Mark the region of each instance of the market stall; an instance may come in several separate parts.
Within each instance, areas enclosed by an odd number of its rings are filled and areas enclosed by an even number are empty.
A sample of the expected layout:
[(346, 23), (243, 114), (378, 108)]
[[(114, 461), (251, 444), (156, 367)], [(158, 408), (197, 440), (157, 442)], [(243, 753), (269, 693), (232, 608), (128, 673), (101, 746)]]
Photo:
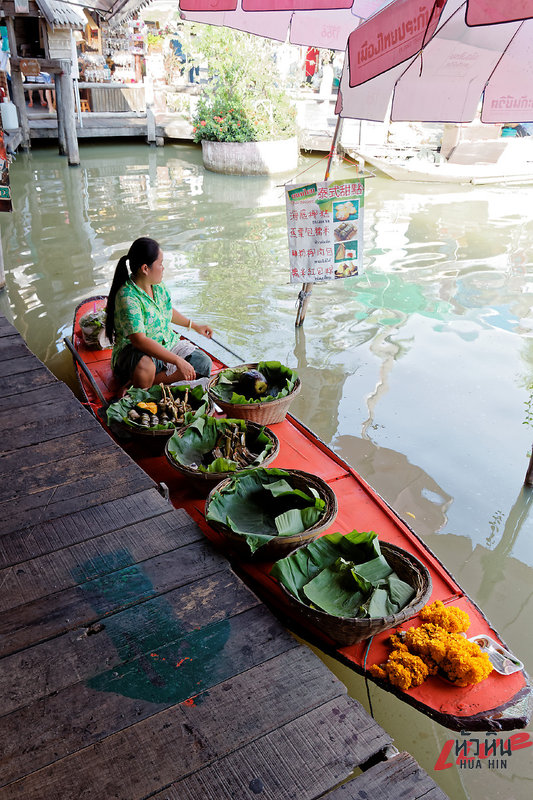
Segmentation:
[(142, 24), (137, 19), (113, 26), (103, 22), (99, 27), (87, 11), (85, 12), (88, 21), (78, 45), (79, 84), (82, 110), (98, 112), (145, 112), (145, 101), (143, 84), (145, 45)]

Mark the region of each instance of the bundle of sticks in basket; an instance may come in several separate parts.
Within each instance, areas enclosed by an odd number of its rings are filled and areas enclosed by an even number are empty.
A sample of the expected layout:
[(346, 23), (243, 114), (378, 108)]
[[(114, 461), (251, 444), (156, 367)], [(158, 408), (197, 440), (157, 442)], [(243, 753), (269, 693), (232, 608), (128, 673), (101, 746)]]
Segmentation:
[(158, 403), (159, 419), (162, 424), (169, 422), (177, 424), (183, 424), (186, 413), (192, 411), (192, 407), (188, 402), (189, 387), (186, 387), (183, 398), (173, 396), (170, 388), (161, 383), (160, 386), (162, 395), (161, 399)]
[(252, 463), (255, 457), (248, 449), (245, 442), (246, 436), (246, 431), (242, 430), (236, 423), (229, 423), (225, 429), (220, 432), (215, 446), (212, 451), (213, 458), (225, 458), (235, 461), (241, 467), (245, 467)]

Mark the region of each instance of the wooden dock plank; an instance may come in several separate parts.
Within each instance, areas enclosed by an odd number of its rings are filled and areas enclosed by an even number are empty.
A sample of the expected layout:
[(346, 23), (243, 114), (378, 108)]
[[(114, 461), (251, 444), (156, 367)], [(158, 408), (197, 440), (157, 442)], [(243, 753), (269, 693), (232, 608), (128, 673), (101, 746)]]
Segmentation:
[[(45, 458), (48, 452), (48, 464), (53, 460), (61, 460), (74, 452), (78, 455), (76, 450), (69, 450), (66, 443), (61, 440), (68, 435), (94, 429), (88, 412), (83, 407), (73, 408), (69, 403), (65, 406), (60, 403), (50, 402), (33, 409), (26, 414), (22, 412), (23, 416), (17, 424), (13, 425), (14, 414), (12, 410), (0, 413), (0, 429), (2, 437), (4, 458), (12, 451), (17, 451), (21, 470), (36, 463), (36, 457), (28, 450), (38, 444), (53, 442), (43, 454)], [(105, 439), (100, 436), (94, 451), (110, 444), (111, 440), (109, 436)], [(55, 452), (56, 459), (52, 459)]]
[[(231, 570), (226, 559), (211, 547), (189, 515), (168, 505), (148, 476), (107, 435), (70, 392), (56, 382), (0, 317), (0, 428), (4, 445), (0, 461), (0, 706), (0, 800), (140, 799), (148, 797), (219, 800), (250, 797), (316, 799), (389, 746), (391, 739), (308, 649), (297, 642)], [(22, 425), (12, 426), (14, 412), (24, 414)]]
[(16, 470), (26, 469), (53, 463), (74, 453), (84, 455), (109, 444), (109, 436), (103, 429), (99, 432), (80, 418), (73, 418), (70, 427), (82, 429), (72, 431), (58, 437), (57, 432), (49, 431), (49, 440), (45, 440), (41, 432), (37, 436), (39, 447), (31, 445), (24, 445), (24, 449), (13, 449), (0, 453), (0, 475), (8, 475)]
[[(107, 617), (98, 617), (99, 623), (80, 627), (6, 657), (0, 663), (0, 684), (3, 699), (0, 716), (10, 714), (79, 682), (87, 682), (107, 673), (116, 666), (167, 647), (187, 634), (258, 606), (263, 607), (252, 593), (226, 569), (207, 576), (200, 582), (186, 584), (168, 592), (163, 597), (157, 596)], [(280, 636), (286, 641), (287, 634), (275, 630), (269, 634), (274, 639)], [(213, 596), (217, 596), (217, 605), (213, 607)], [(291, 647), (295, 641), (290, 639)]]
[(17, 372), (10, 374), (0, 366), (0, 374), (3, 378), (0, 382), (0, 397), (2, 400), (2, 407), (4, 399), (13, 396), (18, 396), (25, 393), (26, 390), (43, 388), (49, 385), (57, 385), (57, 380), (53, 374), (34, 359), (30, 362), (31, 366), (24, 372)]
[[(170, 554), (178, 548), (204, 539), (196, 525), (176, 528), (174, 516), (170, 510), (167, 514), (73, 545), (0, 570), (0, 582), (5, 597), (0, 598), (0, 611), (15, 607), (92, 580), (100, 579), (111, 573), (117, 573), (116, 580), (121, 581), (119, 570), (146, 563), (148, 570), (150, 559)], [(187, 555), (176, 552), (171, 562)], [(158, 564), (157, 569), (163, 568)]]
[(43, 386), (33, 388), (30, 386), (25, 387), (24, 391), (13, 392), (11, 395), (6, 395), (2, 400), (2, 414), (6, 411), (14, 409), (18, 411), (22, 408), (26, 409), (26, 414), (31, 413), (31, 407), (34, 407), (37, 415), (42, 403), (64, 399), (72, 400), (72, 391), (64, 384), (56, 380)]
[[(222, 769), (221, 759), (237, 751), (236, 765), (243, 762), (242, 748), (248, 745), (262, 765), (269, 764), (273, 776), (294, 770), (297, 758), (307, 775), (307, 797), (317, 797), (321, 786), (328, 787), (346, 777), (362, 757), (366, 759), (390, 742), (390, 737), (372, 721), (357, 702), (342, 695), (287, 722), (285, 715), (295, 713), (291, 704), (293, 682), (288, 681), (282, 658), (279, 663), (268, 661), (258, 668), (259, 676), (250, 670), (214, 687), (206, 698), (199, 697), (196, 703), (180, 703), (78, 752), (60, 760), (0, 789), (0, 800), (43, 800), (79, 800), (112, 797), (116, 800), (140, 800), (210, 764), (217, 763), (216, 774)], [(281, 668), (281, 680), (275, 681), (272, 670)], [(232, 774), (237, 785), (244, 785), (239, 775)], [(313, 775), (309, 774), (309, 764), (313, 764)], [(342, 741), (343, 751), (338, 753)]]
[(140, 469), (132, 463), (112, 476), (112, 483), (108, 474), (81, 479), (68, 485), (68, 492), (58, 492), (57, 487), (3, 503), (0, 507), (0, 536), (29, 526), (33, 526), (120, 498), (124, 498), (154, 486), (153, 481)]
[(0, 337), (0, 361), (7, 361), (11, 359), (17, 359), (25, 356), (32, 355), (30, 350), (20, 336), (16, 332), (12, 335), (4, 336)]
[[(88, 477), (105, 477), (110, 482), (114, 474), (131, 464), (129, 457), (108, 438), (106, 445), (96, 448), (88, 454), (69, 454), (58, 461), (23, 469), (24, 448), (21, 449), (22, 463), (22, 469), (10, 477), (8, 481), (3, 482), (0, 492), (0, 501), (5, 502), (52, 488), (59, 490), (73, 483), (82, 474)], [(60, 439), (56, 441), (59, 453), (65, 455)]]
[(412, 800), (447, 800), (447, 796), (417, 763), (412, 756), (405, 752), (402, 752), (392, 758), (380, 762), (367, 770), (351, 781), (326, 794), (324, 800), (361, 800), (361, 798), (379, 798), (379, 800), (399, 800), (399, 798), (408, 798)]
[[(328, 788), (344, 779), (361, 763), (361, 759), (385, 748), (390, 742), (390, 737), (380, 728), (368, 723), (369, 717), (355, 700), (340, 698), (256, 740), (212, 764), (174, 783), (163, 791), (150, 796), (155, 800), (219, 800), (252, 800), (259, 797), (269, 800), (312, 800), (322, 796)], [(328, 734), (331, 728), (335, 729), (344, 746), (340, 753), (337, 742), (332, 742)], [(377, 792), (358, 795), (358, 800), (381, 797)], [(405, 795), (402, 800), (408, 800), (409, 795)]]
[(0, 314), (0, 337), (18, 335), (18, 331), (13, 325), (5, 316)]
[[(14, 357), (6, 360), (0, 358), (0, 378), (4, 379), (5, 377), (23, 374), (31, 371), (35, 371), (36, 367), (36, 358), (29, 353), (27, 354), (23, 354), (18, 357)], [(40, 369), (43, 371), (48, 371), (44, 365), (40, 365)]]
[[(203, 542), (194, 543), (114, 572), (109, 572), (103, 576), (63, 591), (74, 593), (69, 597), (65, 593), (61, 599), (64, 604), (63, 610), (69, 614), (65, 623), (66, 629), (77, 623), (79, 613), (86, 614), (87, 603), (93, 608), (91, 620), (98, 619), (98, 615), (104, 615), (114, 613), (123, 608), (181, 585), (192, 582), (215, 572), (220, 569), (225, 562), (213, 548), (206, 549)], [(38, 591), (40, 607), (50, 606), (45, 602), (48, 594), (51, 606), (56, 602), (53, 577), (47, 576), (48, 589), (43, 587)], [(11, 598), (3, 592), (2, 603), (4, 610), (22, 605), (17, 598)], [(34, 599), (33, 594), (30, 589), (30, 599)], [(117, 559), (125, 556), (117, 554)]]
[[(28, 560), (106, 533), (168, 513), (171, 507), (158, 491), (151, 488), (130, 496), (126, 499), (121, 498), (87, 508), (73, 513), (0, 536), (0, 569)], [(188, 514), (180, 509), (174, 509), (174, 523), (177, 527), (193, 524)]]
[[(84, 682), (80, 682), (10, 714), (0, 717), (0, 735), (4, 744), (0, 761), (0, 786), (92, 745), (156, 715), (161, 711), (183, 702), (204, 703), (218, 685), (233, 679), (238, 674), (244, 675), (250, 695), (264, 679), (265, 663), (269, 664), (268, 685), (256, 693), (258, 701), (268, 705), (268, 696), (283, 700), (283, 712), (288, 720), (339, 695), (340, 689), (333, 677), (328, 681), (324, 672), (315, 661), (309, 666), (303, 650), (281, 630), (273, 637), (265, 608), (261, 606), (238, 615), (230, 608), (230, 616), (183, 635), (163, 648), (159, 647), (157, 634), (152, 633), (152, 646), (157, 642), (157, 652), (144, 652), (125, 664), (118, 664)], [(310, 680), (297, 687), (287, 688), (287, 671), (293, 668)], [(34, 719), (39, 719), (39, 728), (28, 748), (27, 731)], [(133, 653), (135, 642), (124, 641), (121, 653)], [(281, 722), (272, 715), (264, 714), (262, 724), (270, 715), (269, 726)]]

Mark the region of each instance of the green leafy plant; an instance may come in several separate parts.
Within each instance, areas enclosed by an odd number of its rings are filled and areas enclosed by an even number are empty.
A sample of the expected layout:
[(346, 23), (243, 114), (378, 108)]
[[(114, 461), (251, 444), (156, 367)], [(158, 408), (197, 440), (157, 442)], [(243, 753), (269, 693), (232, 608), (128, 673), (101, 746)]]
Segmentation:
[(415, 590), (395, 573), (381, 553), (379, 541), (375, 532), (359, 532), (355, 530), (345, 535), (335, 533), (324, 536), (277, 562), (273, 565), (271, 573), (288, 591), (305, 604), (334, 616), (346, 618), (357, 617), (382, 617), (397, 613), (408, 604), (415, 594)]
[(288, 138), (294, 135), (296, 130), (296, 111), (287, 95), (275, 63), (275, 48), (271, 42), (249, 34), (208, 26), (187, 26), (181, 38), (192, 64), (207, 64), (208, 81), (203, 88), (193, 120), (194, 141), (247, 142)]
[(206, 512), (206, 520), (220, 522), (245, 539), (252, 553), (275, 537), (291, 536), (303, 532), (317, 523), (324, 514), (325, 502), (313, 487), (309, 487), (307, 492), (293, 488), (290, 482), (290, 473), (284, 470), (260, 468), (241, 472), (219, 491), (214, 492)]
[(164, 38), (162, 33), (148, 32), (147, 35), (147, 45), (150, 47), (156, 47), (160, 46), (163, 42)]
[(266, 379), (269, 391), (263, 396), (256, 398), (251, 398), (241, 393), (239, 384), (242, 374), (247, 371), (248, 367), (244, 366), (232, 369), (223, 370), (219, 375), (217, 381), (211, 388), (211, 393), (223, 401), (235, 404), (263, 403), (284, 397), (292, 392), (298, 379), (297, 372), (283, 365), (278, 361), (258, 362), (257, 369)]
[[(141, 429), (140, 425), (129, 419), (128, 412), (140, 402), (159, 402), (162, 397), (161, 387), (157, 385), (145, 390), (133, 387), (128, 390), (124, 397), (109, 406), (106, 413), (108, 425), (115, 423), (124, 424), (133, 429)], [(199, 385), (192, 388), (185, 385), (171, 387), (172, 396), (182, 399), (188, 388), (188, 401), (194, 410), (186, 415), (186, 423), (190, 422), (207, 411), (208, 403), (208, 397), (203, 387)], [(167, 430), (175, 427), (174, 423), (169, 422), (168, 424), (159, 424), (153, 427), (152, 430)]]
[(168, 442), (167, 446), (170, 456), (180, 465), (196, 469), (200, 472), (209, 473), (232, 472), (243, 468), (232, 458), (217, 455), (217, 447), (224, 439), (224, 435), (236, 427), (245, 437), (246, 452), (251, 456), (246, 466), (251, 467), (259, 466), (273, 449), (272, 439), (264, 433), (264, 427), (246, 437), (247, 425), (246, 420), (238, 419), (217, 419), (213, 417), (200, 416), (179, 435), (175, 433)]
[(533, 384), (527, 388), (530, 392), (530, 395), (527, 401), (525, 401), (525, 419), (522, 424), (533, 426)]

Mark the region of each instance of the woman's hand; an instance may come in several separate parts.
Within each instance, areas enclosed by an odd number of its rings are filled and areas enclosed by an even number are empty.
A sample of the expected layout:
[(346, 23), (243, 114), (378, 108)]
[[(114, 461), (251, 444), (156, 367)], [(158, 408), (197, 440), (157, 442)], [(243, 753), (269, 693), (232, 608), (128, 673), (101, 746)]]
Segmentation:
[(176, 356), (176, 369), (174, 373), (168, 377), (172, 378), (172, 383), (180, 380), (193, 380), (197, 377), (194, 369), (192, 365), (184, 359)]
[(195, 323), (193, 322), (191, 327), (198, 333), (208, 338), (211, 338), (213, 332), (211, 327), (208, 325), (200, 323)]

